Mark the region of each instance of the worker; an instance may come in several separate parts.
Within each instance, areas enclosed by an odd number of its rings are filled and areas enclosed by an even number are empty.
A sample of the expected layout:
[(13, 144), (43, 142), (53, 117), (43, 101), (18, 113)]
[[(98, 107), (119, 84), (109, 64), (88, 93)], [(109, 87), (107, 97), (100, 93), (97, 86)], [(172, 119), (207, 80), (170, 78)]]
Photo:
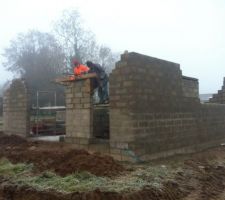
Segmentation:
[(99, 102), (100, 104), (104, 103), (108, 103), (109, 98), (108, 91), (108, 76), (105, 71), (103, 67), (99, 64), (96, 64), (90, 61), (87, 61), (86, 64), (90, 69), (89, 73), (95, 73), (97, 74), (98, 84), (98, 92)]
[(74, 69), (73, 69), (75, 77), (76, 76), (80, 76), (80, 75), (88, 73), (90, 69), (88, 69), (90, 68), (82, 64), (76, 59), (73, 60)]

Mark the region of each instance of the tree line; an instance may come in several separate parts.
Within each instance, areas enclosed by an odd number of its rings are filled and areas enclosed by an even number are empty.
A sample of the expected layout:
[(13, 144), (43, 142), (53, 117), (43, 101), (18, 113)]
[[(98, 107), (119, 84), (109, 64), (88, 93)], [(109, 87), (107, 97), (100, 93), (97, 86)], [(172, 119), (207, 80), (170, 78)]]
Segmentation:
[[(110, 72), (118, 58), (118, 53), (114, 53), (109, 47), (103, 45), (99, 45), (96, 41), (94, 33), (84, 27), (81, 16), (77, 10), (65, 10), (60, 19), (54, 23), (54, 25), (52, 33), (37, 31), (39, 30), (31, 30), (25, 33), (19, 33), (16, 38), (10, 41), (9, 47), (5, 49), (3, 55), (4, 59), (3, 66), (8, 70), (20, 77), (25, 79), (28, 85), (28, 89), (30, 90), (32, 98), (32, 104), (36, 105), (36, 96), (35, 98), (36, 91), (56, 91), (58, 98), (58, 104), (64, 104), (63, 88), (60, 86), (52, 82), (56, 77), (73, 72), (71, 64), (72, 59), (75, 57), (81, 62), (91, 60), (100, 64), (105, 68), (107, 72)], [(39, 96), (41, 105), (53, 105), (53, 98), (48, 95)]]

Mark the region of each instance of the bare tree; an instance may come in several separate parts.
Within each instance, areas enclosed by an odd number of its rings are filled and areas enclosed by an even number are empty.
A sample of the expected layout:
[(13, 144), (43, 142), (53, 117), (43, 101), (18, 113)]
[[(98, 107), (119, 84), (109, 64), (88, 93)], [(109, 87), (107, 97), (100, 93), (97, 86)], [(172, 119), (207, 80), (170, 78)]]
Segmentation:
[(70, 67), (71, 61), (72, 58), (75, 57), (82, 62), (86, 61), (85, 60), (94, 58), (97, 47), (94, 34), (92, 32), (85, 29), (82, 24), (82, 20), (78, 11), (76, 10), (68, 10), (64, 11), (62, 16), (55, 24), (55, 29), (54, 29), (56, 36), (63, 47), (66, 56), (67, 66)]
[(55, 33), (57, 38), (63, 47), (66, 55), (67, 67), (70, 68), (71, 66), (71, 58), (75, 57), (82, 62), (89, 60), (100, 63), (102, 65), (109, 71), (113, 66), (118, 57), (118, 55), (112, 52), (110, 48), (105, 46), (99, 46), (95, 39), (95, 35), (90, 31), (84, 28), (82, 20), (80, 15), (77, 10), (65, 10), (62, 16), (55, 24)]
[(109, 47), (105, 46), (100, 46), (98, 50), (98, 54), (97, 61), (98, 62), (104, 67), (107, 73), (111, 72), (111, 71), (115, 66), (115, 62), (119, 60), (119, 54), (117, 53), (113, 53), (111, 49)]

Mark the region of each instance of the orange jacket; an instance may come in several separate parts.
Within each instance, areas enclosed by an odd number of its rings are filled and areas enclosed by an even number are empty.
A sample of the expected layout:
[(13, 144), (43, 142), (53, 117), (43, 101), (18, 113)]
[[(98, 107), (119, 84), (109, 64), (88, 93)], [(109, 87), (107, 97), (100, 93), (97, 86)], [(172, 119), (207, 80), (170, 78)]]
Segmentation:
[(77, 66), (74, 68), (74, 74), (76, 75), (80, 75), (84, 73), (87, 73), (90, 69), (90, 68), (84, 65), (81, 64)]

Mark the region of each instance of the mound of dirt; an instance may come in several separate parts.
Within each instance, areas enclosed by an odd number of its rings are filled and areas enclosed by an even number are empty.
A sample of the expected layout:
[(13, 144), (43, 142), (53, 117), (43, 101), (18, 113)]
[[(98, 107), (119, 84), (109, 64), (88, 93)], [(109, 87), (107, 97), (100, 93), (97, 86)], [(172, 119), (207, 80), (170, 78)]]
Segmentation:
[(84, 150), (72, 149), (65, 148), (58, 144), (58, 145), (50, 143), (40, 143), (29, 142), (17, 136), (5, 136), (0, 138), (0, 149), (2, 149), (0, 153), (0, 157), (7, 157), (11, 162), (16, 163), (20, 162), (33, 163), (36, 168), (40, 171), (49, 170), (53, 170), (59, 175), (64, 176), (72, 173), (78, 171), (86, 171), (98, 176), (107, 176), (111, 177), (119, 174), (125, 170), (123, 166), (114, 160), (112, 157), (95, 154), (92, 154)]
[[(207, 161), (202, 158), (201, 157), (201, 161), (193, 159), (189, 160), (185, 162), (185, 170), (187, 170), (191, 172), (187, 178), (187, 174), (183, 177), (183, 181), (182, 181), (185, 185), (186, 188), (189, 184), (189, 186), (193, 186), (194, 192), (190, 194), (190, 197), (187, 197), (187, 200), (192, 199), (197, 199), (206, 200), (217, 199), (215, 200), (221, 199), (225, 199), (219, 196), (224, 195), (225, 187), (225, 167), (216, 163), (207, 163)], [(185, 180), (189, 179), (188, 182)]]
[(56, 163), (55, 161), (55, 167), (54, 165), (55, 172), (63, 176), (69, 174), (70, 174), (75, 171), (88, 171), (98, 176), (113, 176), (117, 175), (124, 170), (123, 166), (117, 163), (112, 157), (108, 156), (104, 156), (95, 154), (91, 154), (83, 150), (71, 150), (60, 158)]
[(87, 171), (95, 175), (100, 176), (114, 176), (125, 170), (124, 169), (123, 166), (119, 164), (112, 158), (107, 156), (103, 156), (94, 154), (91, 154), (86, 151), (82, 150), (71, 150), (67, 152), (53, 151), (42, 151), (40, 150), (36, 151), (32, 151), (28, 149), (26, 151), (18, 149), (16, 152), (12, 152), (4, 155), (10, 160), (15, 163), (20, 162), (24, 162), (33, 163), (40, 171), (47, 170), (51, 170), (55, 171), (58, 175), (64, 176), (72, 173), (78, 171)]
[(148, 199), (155, 200), (178, 200), (185, 196), (180, 189), (169, 184), (165, 185), (164, 189), (160, 190), (151, 187), (142, 189), (142, 190), (134, 192), (121, 193), (113, 192), (104, 192), (99, 189), (93, 191), (87, 192), (77, 192), (66, 194), (54, 191), (49, 190), (43, 191), (38, 191), (33, 188), (26, 186), (19, 186), (9, 182), (10, 181), (4, 181), (4, 185), (0, 180), (0, 199), (28, 200), (72, 200), (70, 199), (77, 200), (82, 200), (86, 199), (91, 200), (107, 200), (111, 199), (116, 200), (150, 200)]
[(28, 143), (26, 142), (28, 141), (24, 138), (20, 137), (16, 135), (8, 135), (0, 134), (0, 145), (3, 146), (16, 145), (20, 145)]

